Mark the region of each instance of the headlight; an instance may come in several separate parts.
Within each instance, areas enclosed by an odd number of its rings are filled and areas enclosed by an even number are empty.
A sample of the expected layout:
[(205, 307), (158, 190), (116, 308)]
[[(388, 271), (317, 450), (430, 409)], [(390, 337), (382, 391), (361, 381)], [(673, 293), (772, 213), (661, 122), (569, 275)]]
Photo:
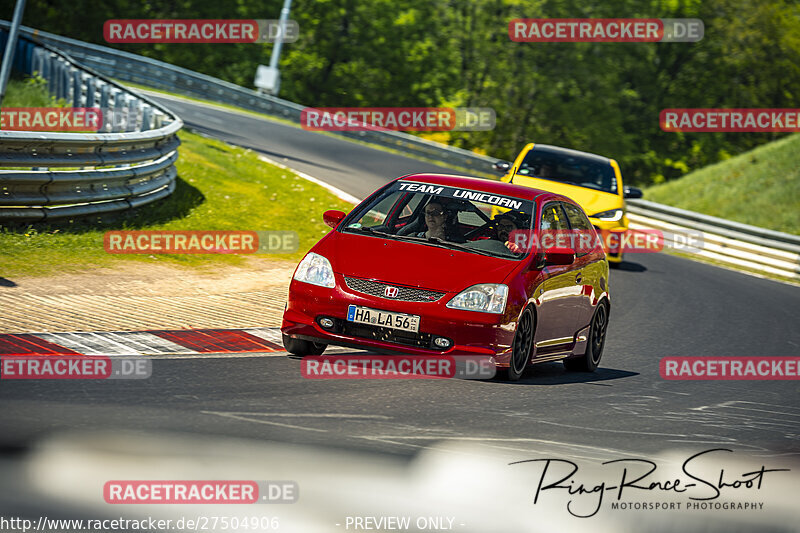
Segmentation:
[(501, 284), (477, 284), (463, 291), (454, 297), (447, 303), (446, 307), (454, 309), (459, 309), (489, 313), (502, 314), (505, 308), (508, 292), (508, 286)]
[(623, 214), (623, 209), (614, 209), (592, 215), (592, 218), (595, 218), (606, 221), (618, 221), (622, 218)]
[(294, 275), (294, 279), (303, 282), (330, 288), (335, 287), (334, 274), (330, 263), (328, 259), (318, 254), (312, 253), (308, 253), (299, 264)]

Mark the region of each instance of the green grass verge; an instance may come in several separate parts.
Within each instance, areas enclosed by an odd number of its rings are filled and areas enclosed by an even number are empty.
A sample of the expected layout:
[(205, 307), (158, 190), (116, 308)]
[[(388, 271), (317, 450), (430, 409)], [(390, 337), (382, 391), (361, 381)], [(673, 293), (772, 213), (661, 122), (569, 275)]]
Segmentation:
[(46, 89), (46, 81), (40, 77), (29, 77), (24, 80), (16, 79), (10, 79), (7, 87), (6, 94), (2, 103), (4, 108), (25, 107), (66, 107), (66, 102), (62, 99), (59, 101), (49, 95)]
[(800, 134), (795, 134), (762, 146), (733, 158), (695, 171), (677, 180), (651, 187), (645, 191), (645, 199), (730, 220), (783, 232), (800, 235)]
[(323, 188), (300, 178), (290, 171), (266, 163), (258, 159), (258, 153), (184, 131), (179, 134), (183, 144), (179, 149), (177, 188), (169, 197), (137, 209), (117, 214), (44, 223), (0, 227), (0, 276), (7, 278), (24, 275), (44, 275), (102, 267), (113, 267), (118, 261), (139, 261), (212, 268), (221, 264), (240, 264), (249, 256), (205, 254), (165, 255), (107, 254), (103, 246), (103, 234), (109, 230), (294, 230), (299, 235), (299, 251), (291, 254), (273, 254), (261, 256), (296, 261), (330, 229), (322, 221), (322, 213), (330, 208), (349, 211), (352, 207)]

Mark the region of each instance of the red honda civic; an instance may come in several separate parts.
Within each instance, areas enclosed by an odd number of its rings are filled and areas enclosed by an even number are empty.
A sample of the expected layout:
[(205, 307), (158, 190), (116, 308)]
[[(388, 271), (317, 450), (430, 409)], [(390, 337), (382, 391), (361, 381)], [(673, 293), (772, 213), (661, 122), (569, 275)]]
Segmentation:
[[(588, 217), (576, 203), (561, 195), (507, 183), (449, 175), (420, 174), (401, 177), (381, 188), (348, 213), (327, 211), (323, 220), (333, 228), (300, 262), (292, 279), (281, 329), (286, 350), (295, 355), (320, 355), (328, 344), (353, 347), (384, 353), (487, 356), (512, 380), (519, 379), (529, 364), (562, 360), (568, 370), (595, 371), (600, 360), (605, 342), (610, 308), (608, 261)], [(552, 232), (582, 236), (579, 242), (554, 238)]]

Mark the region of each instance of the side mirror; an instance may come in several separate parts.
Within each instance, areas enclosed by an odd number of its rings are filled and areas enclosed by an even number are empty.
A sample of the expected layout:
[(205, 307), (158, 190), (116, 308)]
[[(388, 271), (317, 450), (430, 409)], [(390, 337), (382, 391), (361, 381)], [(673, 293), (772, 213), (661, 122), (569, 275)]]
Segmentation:
[(344, 218), (347, 214), (343, 212), (338, 210), (327, 210), (323, 215), (323, 220), (325, 224), (335, 229)]
[(638, 188), (629, 186), (625, 186), (623, 190), (623, 194), (624, 198), (638, 199), (643, 197), (643, 191)]
[(575, 251), (570, 248), (550, 248), (545, 251), (545, 266), (554, 265), (570, 265), (574, 263), (575, 259)]
[(493, 166), (494, 170), (501, 174), (505, 174), (509, 171), (511, 167), (511, 163), (507, 161), (501, 160), (494, 163)]

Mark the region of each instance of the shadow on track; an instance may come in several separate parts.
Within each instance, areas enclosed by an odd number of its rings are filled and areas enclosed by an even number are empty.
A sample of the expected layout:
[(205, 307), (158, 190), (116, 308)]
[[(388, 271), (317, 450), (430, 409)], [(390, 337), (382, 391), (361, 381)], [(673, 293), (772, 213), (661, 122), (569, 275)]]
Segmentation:
[(516, 382), (503, 382), (509, 385), (560, 385), (576, 383), (582, 383), (603, 386), (613, 386), (602, 382), (637, 376), (640, 373), (623, 370), (600, 367), (594, 372), (567, 372), (562, 364), (558, 362), (537, 364), (526, 370), (522, 378)]
[(634, 263), (629, 261), (624, 261), (612, 269), (619, 271), (632, 272), (644, 272), (648, 270), (646, 267), (638, 263)]

